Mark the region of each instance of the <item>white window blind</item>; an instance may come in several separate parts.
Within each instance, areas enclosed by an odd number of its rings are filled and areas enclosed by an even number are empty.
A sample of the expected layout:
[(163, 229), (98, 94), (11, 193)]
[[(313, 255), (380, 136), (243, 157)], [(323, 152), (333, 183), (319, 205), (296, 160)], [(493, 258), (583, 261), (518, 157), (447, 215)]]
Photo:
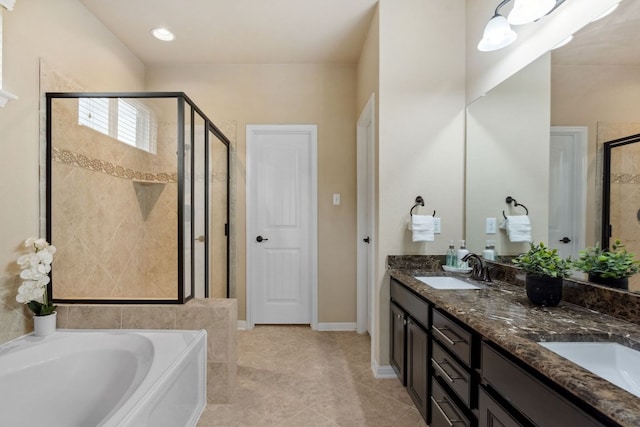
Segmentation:
[(79, 124), (86, 126), (101, 133), (112, 137), (124, 143), (144, 150), (150, 153), (156, 153), (156, 131), (157, 127), (155, 117), (152, 111), (143, 104), (133, 99), (113, 98), (79, 98)]

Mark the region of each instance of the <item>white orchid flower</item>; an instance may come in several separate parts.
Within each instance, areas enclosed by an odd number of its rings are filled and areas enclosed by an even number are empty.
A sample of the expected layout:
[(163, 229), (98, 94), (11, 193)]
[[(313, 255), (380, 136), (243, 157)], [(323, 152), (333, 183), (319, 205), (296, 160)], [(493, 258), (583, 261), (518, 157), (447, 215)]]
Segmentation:
[(49, 243), (44, 238), (40, 238), (35, 240), (34, 244), (36, 248), (42, 250), (48, 247), (49, 245)]
[(38, 239), (39, 238), (34, 237), (30, 237), (25, 240), (25, 247), (33, 247), (35, 243)]

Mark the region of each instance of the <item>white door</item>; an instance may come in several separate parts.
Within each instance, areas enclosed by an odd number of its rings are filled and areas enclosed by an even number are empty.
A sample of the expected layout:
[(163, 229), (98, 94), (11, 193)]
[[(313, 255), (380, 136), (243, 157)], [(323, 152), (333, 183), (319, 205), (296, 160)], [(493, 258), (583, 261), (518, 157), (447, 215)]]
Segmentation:
[(564, 257), (578, 258), (579, 250), (585, 247), (586, 225), (586, 191), (587, 127), (551, 127), (550, 152), (549, 229), (549, 247), (558, 249), (559, 254)]
[(374, 222), (375, 208), (375, 182), (374, 178), (375, 164), (375, 98), (373, 94), (362, 112), (357, 124), (357, 239), (357, 333), (363, 333), (368, 332), (373, 337), (374, 296), (375, 262), (374, 258), (375, 250)]
[(317, 180), (316, 164), (317, 125), (247, 125), (247, 323), (250, 328), (255, 324), (317, 324), (316, 292), (317, 280)]

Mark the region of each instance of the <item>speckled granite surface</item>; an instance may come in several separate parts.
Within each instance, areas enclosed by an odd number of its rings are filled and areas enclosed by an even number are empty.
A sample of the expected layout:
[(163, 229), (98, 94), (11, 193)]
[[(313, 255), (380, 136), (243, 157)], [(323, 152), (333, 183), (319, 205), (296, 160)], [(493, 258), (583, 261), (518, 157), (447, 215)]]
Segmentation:
[(492, 341), (563, 388), (622, 426), (640, 426), (640, 399), (590, 372), (568, 361), (536, 343), (535, 340), (551, 340), (564, 341), (578, 337), (582, 340), (615, 340), (640, 349), (640, 332), (637, 325), (572, 304), (563, 302), (557, 307), (545, 308), (532, 305), (527, 298), (523, 287), (496, 280), (479, 290), (438, 290), (428, 287), (413, 277), (435, 274), (427, 269), (396, 269), (389, 269), (389, 274), (409, 288), (468, 325), (484, 337)]

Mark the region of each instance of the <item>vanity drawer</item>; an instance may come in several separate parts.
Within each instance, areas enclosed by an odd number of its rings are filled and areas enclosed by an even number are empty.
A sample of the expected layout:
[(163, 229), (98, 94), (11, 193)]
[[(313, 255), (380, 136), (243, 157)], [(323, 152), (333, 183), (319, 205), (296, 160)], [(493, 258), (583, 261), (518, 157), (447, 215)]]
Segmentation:
[(470, 420), (465, 416), (463, 412), (448, 395), (436, 379), (432, 377), (432, 393), (430, 401), (431, 409), (430, 407), (431, 420), (430, 427), (441, 427), (462, 426), (469, 427), (471, 424)]
[(440, 378), (442, 382), (450, 387), (467, 406), (471, 406), (471, 396), (472, 384), (471, 375), (435, 341), (433, 341), (431, 364), (433, 368), (433, 375)]
[(394, 301), (400, 306), (423, 327), (428, 330), (430, 326), (429, 319), (429, 304), (410, 291), (394, 279), (391, 279), (391, 287), (390, 292), (392, 301)]
[(592, 427), (604, 425), (591, 417), (520, 367), (485, 342), (482, 342), (482, 375), (491, 387), (507, 401), (516, 408), (536, 425), (548, 427), (565, 427), (569, 426)]
[(472, 358), (472, 333), (463, 328), (440, 312), (439, 310), (434, 308), (433, 311), (431, 331), (434, 338), (458, 357), (463, 362), (470, 367)]

